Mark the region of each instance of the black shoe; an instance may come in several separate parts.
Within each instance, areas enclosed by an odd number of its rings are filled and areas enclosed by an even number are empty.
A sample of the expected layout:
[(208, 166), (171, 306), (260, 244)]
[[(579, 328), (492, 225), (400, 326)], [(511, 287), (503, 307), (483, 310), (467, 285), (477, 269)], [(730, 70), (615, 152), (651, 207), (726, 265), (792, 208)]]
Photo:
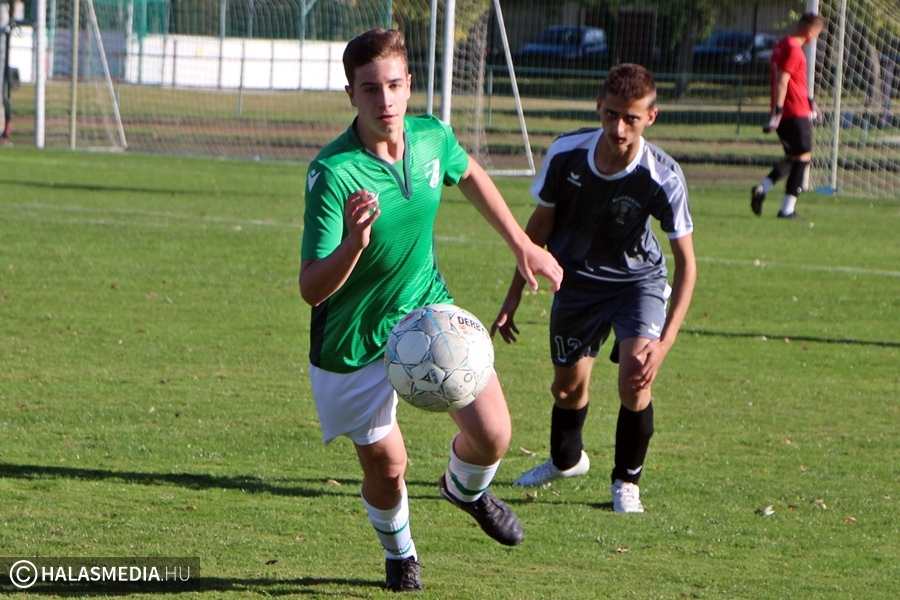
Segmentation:
[(447, 489), (445, 478), (446, 474), (440, 478), (438, 485), (441, 495), (450, 503), (471, 515), (487, 535), (502, 544), (509, 546), (514, 546), (522, 542), (524, 535), (522, 525), (510, 507), (486, 490), (475, 502), (464, 502), (454, 497)]
[(784, 219), (802, 219), (802, 218), (796, 211), (788, 214), (781, 211), (777, 214), (778, 219), (779, 218)]
[(766, 196), (763, 188), (760, 184), (752, 188), (751, 193), (751, 209), (756, 216), (760, 216), (762, 211), (762, 206)]
[(419, 569), (419, 563), (413, 558), (407, 558), (398, 560), (386, 559), (385, 563), (386, 579), (385, 589), (394, 592), (405, 592), (422, 591), (423, 587), (421, 583)]

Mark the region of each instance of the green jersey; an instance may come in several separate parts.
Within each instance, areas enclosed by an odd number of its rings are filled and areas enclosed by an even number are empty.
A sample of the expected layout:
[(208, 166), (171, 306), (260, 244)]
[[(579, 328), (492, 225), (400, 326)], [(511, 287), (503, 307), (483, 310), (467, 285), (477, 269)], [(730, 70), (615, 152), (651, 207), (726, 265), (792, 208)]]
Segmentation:
[(331, 372), (348, 373), (382, 359), (386, 341), (393, 326), (411, 310), (432, 303), (453, 302), (438, 269), (434, 252), (433, 227), (444, 185), (456, 185), (468, 167), (468, 156), (455, 138), (450, 128), (432, 116), (405, 118), (405, 149), (403, 161), (392, 165), (365, 149), (351, 126), (346, 132), (322, 150), (309, 167), (305, 199), (304, 229), (301, 260), (323, 259), (330, 255), (348, 234), (344, 213), (346, 199), (361, 188), (378, 195), (381, 213), (372, 226), (370, 240), (346, 282), (326, 301), (312, 309), (309, 359), (311, 364)]

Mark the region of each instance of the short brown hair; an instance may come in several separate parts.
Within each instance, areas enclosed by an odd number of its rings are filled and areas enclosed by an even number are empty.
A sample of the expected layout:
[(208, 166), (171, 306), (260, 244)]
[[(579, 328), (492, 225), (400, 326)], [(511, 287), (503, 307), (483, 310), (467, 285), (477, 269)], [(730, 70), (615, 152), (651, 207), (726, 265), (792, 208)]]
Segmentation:
[(600, 91), (599, 95), (601, 100), (608, 95), (614, 95), (626, 101), (631, 102), (652, 96), (650, 107), (655, 106), (657, 88), (651, 73), (644, 67), (638, 64), (630, 63), (623, 63), (611, 69)]
[(354, 83), (356, 69), (373, 62), (391, 57), (400, 57), (408, 66), (408, 55), (404, 36), (399, 30), (376, 28), (364, 32), (352, 39), (346, 46), (342, 60), (348, 83), (352, 87)]
[(810, 12), (802, 15), (798, 22), (797, 31), (805, 33), (816, 29), (821, 30), (824, 28), (824, 20), (820, 15)]

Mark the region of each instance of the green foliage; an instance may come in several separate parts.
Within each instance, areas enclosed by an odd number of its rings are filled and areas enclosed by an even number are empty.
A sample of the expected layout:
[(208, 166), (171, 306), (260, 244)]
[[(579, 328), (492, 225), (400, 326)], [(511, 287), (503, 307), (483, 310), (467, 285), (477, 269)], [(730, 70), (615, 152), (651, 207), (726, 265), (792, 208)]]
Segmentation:
[[(0, 153), (4, 192), (0, 199), (0, 493), (3, 500), (0, 542), (6, 556), (199, 556), (203, 580), (181, 597), (202, 600), (280, 596), (382, 598), (383, 556), (359, 502), (360, 473), (352, 447), (344, 439), (322, 446), (307, 379), (308, 309), (299, 298), (296, 279), (302, 225), (304, 165), (40, 151), (13, 148)], [(528, 492), (508, 486), (520, 473), (547, 458), (550, 371), (545, 346), (550, 296), (545, 287), (524, 298), (517, 320), (522, 335), (514, 347), (497, 342), (497, 365), (514, 420), (513, 442), (492, 490), (512, 504), (526, 526), (526, 541), (517, 548), (502, 548), (484, 536), (471, 519), (439, 498), (434, 482), (445, 466), (454, 429), (449, 419), (401, 405), (398, 409), (410, 456), (408, 476), (414, 534), (423, 561), (424, 598), (893, 598), (900, 573), (900, 515), (897, 464), (898, 315), (896, 234), (900, 210), (896, 197), (874, 202), (804, 194), (797, 209), (811, 221), (776, 220), (777, 193), (773, 192), (761, 219), (750, 214), (748, 189), (763, 172), (687, 164), (701, 277), (687, 322), (655, 385), (658, 424), (642, 486), (647, 514), (626, 516), (610, 512), (608, 482), (616, 408), (614, 367), (598, 360), (585, 443), (594, 465), (588, 476)], [(514, 262), (502, 242), (455, 189), (449, 189), (439, 215), (436, 236), (441, 267), (460, 304), (490, 323), (505, 293)], [(497, 180), (521, 223), (532, 210), (527, 178)], [(112, 597), (62, 586), (41, 593), (15, 592), (16, 598)], [(129, 599), (157, 597), (135, 588)]]

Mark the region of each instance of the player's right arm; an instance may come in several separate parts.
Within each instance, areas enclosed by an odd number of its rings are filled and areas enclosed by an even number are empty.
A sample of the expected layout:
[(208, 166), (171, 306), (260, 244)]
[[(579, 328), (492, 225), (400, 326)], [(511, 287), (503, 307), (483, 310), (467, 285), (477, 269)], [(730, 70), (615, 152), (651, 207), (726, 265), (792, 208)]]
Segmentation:
[(358, 190), (347, 198), (343, 216), (349, 233), (342, 240), (332, 252), (323, 258), (302, 260), (299, 275), (299, 284), (301, 296), (310, 306), (317, 306), (329, 298), (346, 282), (356, 265), (362, 252), (369, 244), (372, 225), (380, 214), (377, 196), (363, 190)]
[[(501, 336), (506, 343), (515, 342), (519, 331), (514, 322), (514, 316), (521, 301), (522, 292), (526, 283), (525, 277), (516, 269), (506, 297), (498, 315), (491, 328), (491, 337), (499, 330)], [(552, 232), (554, 221), (554, 207), (538, 205), (532, 214), (526, 226), (525, 231), (536, 246), (545, 247)]]
[(791, 77), (791, 73), (786, 70), (779, 70), (777, 73), (777, 77), (775, 80), (775, 84), (773, 92), (773, 102), (775, 108), (783, 108), (786, 98), (789, 84)]
[(775, 74), (771, 91), (771, 100), (770, 119), (763, 128), (764, 133), (768, 133), (776, 130), (780, 124), (783, 114), (784, 105), (791, 76), (789, 72), (773, 67)]

